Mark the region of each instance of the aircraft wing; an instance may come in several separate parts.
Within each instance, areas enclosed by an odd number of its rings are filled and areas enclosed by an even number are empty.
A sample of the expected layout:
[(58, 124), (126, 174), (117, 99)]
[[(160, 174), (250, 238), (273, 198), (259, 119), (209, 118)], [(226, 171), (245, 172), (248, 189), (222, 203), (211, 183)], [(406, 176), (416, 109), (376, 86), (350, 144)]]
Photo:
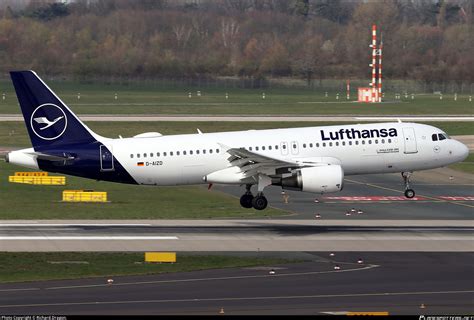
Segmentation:
[(239, 167), (246, 177), (250, 177), (259, 173), (270, 174), (268, 175), (275, 174), (275, 170), (279, 168), (287, 168), (291, 170), (293, 168), (302, 167), (299, 163), (289, 160), (280, 159), (276, 157), (272, 157), (247, 150), (243, 148), (231, 148), (221, 145), (231, 157), (227, 159), (232, 166)]

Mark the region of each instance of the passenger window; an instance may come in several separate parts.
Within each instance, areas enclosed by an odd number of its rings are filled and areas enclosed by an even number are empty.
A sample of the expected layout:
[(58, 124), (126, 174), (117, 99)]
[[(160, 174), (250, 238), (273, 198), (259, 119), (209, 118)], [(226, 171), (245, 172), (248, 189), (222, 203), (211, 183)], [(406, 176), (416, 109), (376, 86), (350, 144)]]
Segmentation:
[(198, 150), (196, 150), (196, 154), (199, 154), (201, 152)]
[(204, 148), (203, 150), (203, 154), (206, 154), (206, 150)]
[(326, 143), (325, 142), (321, 144), (323, 145), (321, 146), (326, 147)]
[(137, 154), (137, 158), (140, 158), (140, 154)]
[(313, 146), (312, 142), (311, 144), (310, 142), (309, 147), (312, 148)]
[(329, 142), (329, 145), (331, 148), (333, 144), (331, 143), (333, 142)]
[(262, 146), (262, 150), (265, 150), (265, 146)]
[(306, 144), (303, 144), (303, 148), (306, 148)]
[(393, 141), (390, 139), (387, 140), (389, 144), (390, 143)]
[(369, 139), (368, 144), (372, 144), (372, 141), (370, 140)]
[(177, 157), (178, 155), (179, 157), (180, 153), (179, 151), (175, 152), (177, 153)]
[(130, 154), (130, 158), (133, 158), (134, 157), (133, 154)]
[(144, 152), (143, 157), (146, 158), (147, 156), (146, 152), (145, 154)]
[(192, 156), (193, 152), (192, 150), (188, 151), (190, 152), (190, 156), (191, 154)]
[(355, 141), (355, 144), (358, 145), (359, 145), (359, 141)]
[(352, 141), (349, 141), (348, 144), (351, 145), (352, 145)]
[(438, 141), (438, 137), (437, 134), (432, 134), (432, 141)]
[(166, 157), (167, 155), (166, 151), (165, 153), (164, 151), (163, 156)]
[(170, 152), (170, 156), (173, 156), (173, 152)]
[(259, 151), (259, 147), (258, 146), (254, 148), (256, 149), (254, 150)]
[(293, 147), (295, 150), (297, 146), (295, 145), (297, 144), (293, 144)]
[(210, 148), (209, 153), (211, 153), (212, 155), (213, 152), (212, 148), (211, 150)]
[(373, 142), (376, 144), (378, 144), (378, 140), (377, 139)]
[(283, 145), (282, 148), (285, 149), (286, 149), (286, 145)]
[(153, 157), (154, 154), (152, 153), (150, 153), (150, 157)]
[(345, 141), (342, 141), (342, 145), (345, 146)]
[(275, 150), (278, 150), (278, 145), (275, 145)]
[(362, 140), (361, 142), (364, 146), (365, 144), (365, 140)]
[(252, 151), (252, 147), (249, 147), (249, 150)]
[(381, 142), (383, 145), (385, 143), (385, 139), (382, 139)]
[(216, 153), (219, 153), (219, 149), (216, 149)]
[(339, 142), (335, 142), (335, 145), (338, 146), (339, 146)]
[(316, 143), (316, 146), (318, 149), (320, 145), (318, 144), (320, 143)]
[(267, 147), (270, 149), (268, 150), (272, 150), (272, 146)]

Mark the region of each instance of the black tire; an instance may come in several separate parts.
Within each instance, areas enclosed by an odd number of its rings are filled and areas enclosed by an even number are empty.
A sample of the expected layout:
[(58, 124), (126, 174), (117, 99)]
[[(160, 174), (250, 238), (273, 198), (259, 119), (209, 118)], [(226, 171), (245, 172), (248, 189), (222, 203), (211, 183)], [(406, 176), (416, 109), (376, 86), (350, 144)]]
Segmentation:
[(404, 194), (405, 194), (405, 197), (410, 199), (414, 197), (415, 197), (415, 191), (412, 189), (407, 189)]
[(240, 201), (241, 206), (245, 208), (251, 208), (253, 207), (252, 202), (253, 198), (254, 198), (252, 194), (245, 194), (241, 196)]
[(267, 199), (263, 196), (257, 196), (253, 198), (252, 203), (253, 208), (254, 208), (257, 210), (263, 210), (267, 207), (268, 203)]

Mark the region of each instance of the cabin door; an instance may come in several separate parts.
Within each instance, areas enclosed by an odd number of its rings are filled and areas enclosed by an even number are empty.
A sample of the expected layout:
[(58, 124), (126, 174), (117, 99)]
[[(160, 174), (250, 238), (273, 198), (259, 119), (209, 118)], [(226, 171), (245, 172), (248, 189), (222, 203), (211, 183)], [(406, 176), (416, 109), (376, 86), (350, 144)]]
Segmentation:
[(114, 171), (114, 164), (113, 159), (112, 148), (111, 146), (107, 147), (101, 144), (100, 149), (100, 163), (101, 171)]
[(409, 154), (413, 153), (417, 153), (417, 146), (415, 133), (414, 128), (403, 128), (404, 144), (404, 153)]

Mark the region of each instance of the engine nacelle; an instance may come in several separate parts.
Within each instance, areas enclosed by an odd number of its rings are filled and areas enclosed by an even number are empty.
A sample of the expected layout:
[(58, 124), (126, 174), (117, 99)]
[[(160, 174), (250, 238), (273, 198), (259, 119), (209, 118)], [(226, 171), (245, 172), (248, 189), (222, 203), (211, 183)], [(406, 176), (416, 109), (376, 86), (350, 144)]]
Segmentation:
[(282, 178), (276, 185), (281, 185), (283, 189), (297, 190), (306, 192), (319, 193), (328, 193), (341, 191), (343, 187), (344, 172), (340, 165), (326, 165), (324, 166), (311, 167), (299, 169), (296, 173), (289, 177)]

